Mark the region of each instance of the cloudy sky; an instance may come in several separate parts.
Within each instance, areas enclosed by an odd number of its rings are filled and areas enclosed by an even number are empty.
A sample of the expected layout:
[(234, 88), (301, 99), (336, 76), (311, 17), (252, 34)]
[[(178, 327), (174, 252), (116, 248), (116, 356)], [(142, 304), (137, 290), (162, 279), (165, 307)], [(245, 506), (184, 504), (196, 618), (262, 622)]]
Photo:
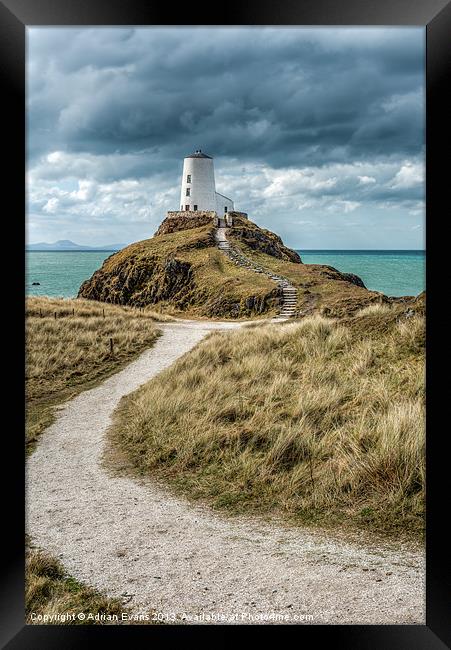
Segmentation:
[(424, 248), (424, 28), (174, 28), (28, 28), (27, 100), (28, 104), (27, 235), (29, 243), (67, 239), (83, 244), (129, 243), (152, 236), (167, 211), (178, 208), (183, 158), (199, 148), (215, 158), (216, 189), (235, 200), (235, 208), (247, 212), (253, 221), (280, 234), (288, 245), (299, 249)]

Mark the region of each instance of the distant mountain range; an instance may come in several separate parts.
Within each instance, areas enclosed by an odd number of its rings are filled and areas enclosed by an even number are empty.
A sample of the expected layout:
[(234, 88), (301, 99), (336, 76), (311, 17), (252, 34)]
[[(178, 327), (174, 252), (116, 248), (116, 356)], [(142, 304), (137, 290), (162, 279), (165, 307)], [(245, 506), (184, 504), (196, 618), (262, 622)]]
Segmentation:
[(124, 248), (127, 244), (116, 244), (97, 246), (80, 245), (68, 240), (59, 240), (53, 243), (42, 242), (26, 245), (26, 250), (31, 251), (104, 251), (102, 250), (111, 251), (115, 251)]

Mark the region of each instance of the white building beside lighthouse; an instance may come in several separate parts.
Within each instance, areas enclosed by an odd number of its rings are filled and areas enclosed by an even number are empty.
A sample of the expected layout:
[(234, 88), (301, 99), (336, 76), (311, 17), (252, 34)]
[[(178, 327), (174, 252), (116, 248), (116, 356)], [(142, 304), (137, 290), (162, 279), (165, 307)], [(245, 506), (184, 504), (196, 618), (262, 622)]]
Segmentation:
[(214, 167), (213, 158), (207, 155), (200, 150), (184, 158), (181, 188), (180, 201), (180, 211), (214, 211), (220, 216), (234, 210), (234, 205), (232, 200), (227, 197), (216, 192)]

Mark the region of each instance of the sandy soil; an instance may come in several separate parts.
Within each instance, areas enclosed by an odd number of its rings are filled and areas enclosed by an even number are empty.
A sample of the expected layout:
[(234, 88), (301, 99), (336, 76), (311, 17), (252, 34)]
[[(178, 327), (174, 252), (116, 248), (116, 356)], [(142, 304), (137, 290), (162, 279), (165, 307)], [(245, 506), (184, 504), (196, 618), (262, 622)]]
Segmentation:
[(120, 597), (136, 613), (145, 613), (152, 609), (171, 619), (189, 622), (209, 622), (208, 615), (222, 623), (386, 623), (425, 623), (423, 554), (408, 548), (352, 541), (322, 533), (265, 522), (258, 518), (229, 518), (171, 494), (169, 490), (151, 481), (111, 475), (103, 466), (102, 458), (105, 446), (105, 433), (111, 423), (111, 415), (122, 397), (137, 388), (194, 346), (212, 329), (234, 329), (239, 323), (185, 322), (163, 324), (164, 332), (154, 346), (125, 368), (95, 388), (82, 393), (60, 408), (55, 422), (44, 434), (27, 464), (27, 531), (35, 544), (59, 558), (70, 575), (112, 596)]

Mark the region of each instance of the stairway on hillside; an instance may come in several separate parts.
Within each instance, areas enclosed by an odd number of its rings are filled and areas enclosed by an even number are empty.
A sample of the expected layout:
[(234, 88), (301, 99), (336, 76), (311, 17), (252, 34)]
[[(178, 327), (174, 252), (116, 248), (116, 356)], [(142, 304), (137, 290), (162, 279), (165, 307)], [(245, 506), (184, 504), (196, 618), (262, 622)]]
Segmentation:
[(281, 287), (283, 294), (283, 300), (281, 310), (274, 320), (285, 320), (296, 315), (297, 295), (297, 289), (285, 277), (277, 275), (272, 271), (257, 264), (248, 258), (240, 251), (232, 247), (226, 236), (226, 227), (218, 227), (215, 232), (215, 236), (219, 249), (225, 254), (238, 266), (254, 272), (263, 274), (273, 280)]

